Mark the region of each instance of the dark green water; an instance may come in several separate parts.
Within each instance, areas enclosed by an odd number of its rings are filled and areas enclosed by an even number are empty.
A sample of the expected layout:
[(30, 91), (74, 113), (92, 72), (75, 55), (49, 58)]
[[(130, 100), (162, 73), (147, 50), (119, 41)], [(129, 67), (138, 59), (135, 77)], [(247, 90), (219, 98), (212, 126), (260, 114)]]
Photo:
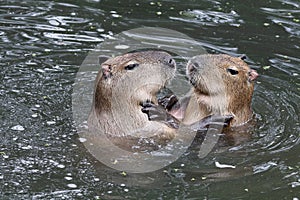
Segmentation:
[[(0, 1), (0, 42), (1, 48), (0, 105), (0, 199), (196, 199), (300, 199), (300, 193), (300, 135), (299, 109), (300, 91), (300, 48), (300, 4), (298, 0), (228, 1), (180, 1), (174, 0), (154, 2), (150, 1), (79, 0), (75, 1)], [(251, 140), (237, 146), (228, 147), (223, 150), (212, 152), (204, 159), (185, 157), (162, 170), (146, 174), (124, 174), (105, 167), (91, 156), (80, 141), (72, 117), (72, 89), (76, 74), (81, 64), (90, 51), (107, 38), (127, 30), (145, 26), (154, 26), (166, 28), (184, 33), (199, 43), (210, 53), (226, 53), (234, 56), (244, 54), (248, 56), (247, 62), (261, 74), (256, 85), (253, 103), (253, 108), (258, 117), (258, 123)], [(215, 167), (214, 161), (235, 165), (237, 169), (220, 169)]]

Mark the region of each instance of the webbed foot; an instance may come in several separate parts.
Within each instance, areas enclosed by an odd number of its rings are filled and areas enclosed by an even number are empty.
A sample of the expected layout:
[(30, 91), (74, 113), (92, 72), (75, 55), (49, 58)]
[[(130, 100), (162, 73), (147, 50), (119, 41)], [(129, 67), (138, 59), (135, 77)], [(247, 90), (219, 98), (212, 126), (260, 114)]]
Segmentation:
[(141, 103), (142, 108), (142, 112), (147, 114), (149, 121), (157, 121), (162, 122), (169, 126), (169, 127), (177, 129), (179, 126), (179, 121), (174, 117), (166, 111), (166, 110), (163, 106), (159, 105), (157, 105), (149, 101), (148, 101)]
[(221, 128), (226, 127), (230, 124), (230, 122), (233, 118), (235, 116), (231, 115), (223, 115), (225, 116), (217, 115), (210, 115), (193, 124), (192, 125), (192, 129), (199, 131), (205, 131), (209, 129), (207, 128), (212, 128), (217, 129)]

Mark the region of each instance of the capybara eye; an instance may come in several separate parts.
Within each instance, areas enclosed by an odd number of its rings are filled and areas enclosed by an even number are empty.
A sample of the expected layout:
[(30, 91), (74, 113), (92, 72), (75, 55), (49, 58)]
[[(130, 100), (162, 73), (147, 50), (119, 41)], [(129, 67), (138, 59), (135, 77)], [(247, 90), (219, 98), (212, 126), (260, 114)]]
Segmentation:
[(134, 64), (130, 64), (126, 66), (125, 65), (125, 70), (132, 70), (140, 65), (137, 63), (132, 63)]
[(230, 68), (228, 68), (227, 71), (232, 75), (237, 75), (239, 72), (240, 71)]
[(200, 68), (197, 62), (192, 63), (188, 64), (188, 70), (190, 74), (192, 72), (195, 71)]
[(247, 58), (247, 56), (243, 54), (243, 56), (242, 54), (239, 58), (242, 60), (246, 60)]

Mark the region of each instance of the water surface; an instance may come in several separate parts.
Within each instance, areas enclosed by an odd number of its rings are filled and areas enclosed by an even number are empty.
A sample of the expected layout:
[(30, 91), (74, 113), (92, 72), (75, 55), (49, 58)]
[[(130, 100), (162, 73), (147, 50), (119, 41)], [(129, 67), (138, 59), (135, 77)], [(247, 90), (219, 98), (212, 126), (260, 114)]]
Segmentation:
[[(1, 135), (0, 150), (0, 195), (2, 199), (141, 199), (299, 199), (300, 173), (299, 147), (300, 137), (299, 111), (300, 89), (299, 73), (300, 23), (299, 2), (295, 0), (247, 1), (183, 1), (172, 0), (156, 2), (142, 1), (87, 0), (67, 1), (9, 1), (0, 2), (0, 41), (1, 49), (0, 102)], [(126, 174), (105, 167), (90, 155), (79, 138), (72, 116), (72, 98), (74, 80), (82, 62), (89, 52), (106, 39), (127, 30), (144, 26), (161, 27), (178, 31), (187, 35), (211, 53), (225, 53), (235, 56), (246, 54), (249, 65), (260, 73), (256, 86), (253, 101), (253, 109), (259, 119), (251, 140), (235, 146), (220, 147), (203, 159), (187, 155), (166, 168), (156, 172), (145, 174)], [(220, 169), (215, 166), (215, 161), (235, 165), (236, 169)]]

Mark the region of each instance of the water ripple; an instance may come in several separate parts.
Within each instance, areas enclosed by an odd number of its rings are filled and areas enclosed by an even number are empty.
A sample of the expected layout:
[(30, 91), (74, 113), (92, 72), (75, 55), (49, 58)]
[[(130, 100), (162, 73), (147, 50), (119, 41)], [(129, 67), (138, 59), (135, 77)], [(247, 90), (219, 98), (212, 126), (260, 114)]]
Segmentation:
[(72, 24), (83, 24), (89, 22), (90, 20), (82, 18), (75, 17), (63, 16), (52, 16), (50, 17), (46, 17), (46, 18), (51, 25), (56, 26), (68, 26), (66, 25), (70, 26)]
[(231, 11), (230, 13), (226, 13), (214, 11), (196, 10), (189, 10), (187, 11), (183, 11), (180, 13), (182, 17), (170, 17), (170, 19), (187, 22), (191, 23), (195, 23), (203, 25), (213, 26), (217, 26), (219, 24), (229, 24), (233, 26), (238, 26), (242, 23), (244, 23), (244, 21), (240, 19), (239, 18), (238, 20), (239, 16), (235, 11)]
[(38, 30), (42, 30), (55, 31), (59, 31), (63, 32), (68, 30), (67, 29), (51, 25), (41, 24), (37, 24), (32, 28), (34, 28)]
[(91, 42), (99, 42), (104, 41), (102, 40), (104, 39), (95, 37), (84, 35), (70, 34), (66, 34), (54, 33), (46, 32), (45, 31), (44, 36), (49, 38), (61, 40), (66, 41), (74, 41)]
[[(0, 2), (0, 37), (1, 45), (0, 102), (1, 137), (0, 148), (0, 197), (15, 199), (63, 198), (68, 199), (85, 197), (89, 199), (138, 198), (197, 199), (201, 198), (224, 199), (227, 194), (232, 198), (250, 198), (254, 194), (263, 200), (263, 194), (275, 197), (279, 190), (288, 199), (299, 198), (299, 169), (300, 119), (299, 112), (300, 93), (299, 24), (299, 0), (280, 0), (253, 2), (249, 8), (244, 4), (233, 1), (219, 2), (214, 0), (201, 2), (172, 0), (156, 2), (141, 1), (137, 4), (132, 2), (104, 0), (68, 1), (26, 1), (9, 0)], [(78, 140), (72, 119), (71, 102), (72, 85), (76, 73), (87, 52), (106, 37), (114, 37), (117, 32), (143, 26), (158, 26), (179, 30), (193, 37), (196, 41), (185, 41), (175, 38), (163, 38), (155, 43), (151, 37), (147, 42), (158, 45), (169, 39), (175, 43), (185, 43), (186, 47), (178, 47), (182, 51), (188, 53), (191, 45), (204, 47), (209, 51), (234, 55), (245, 53), (253, 60), (251, 64), (255, 65), (260, 75), (257, 81), (253, 102), (253, 108), (258, 117), (257, 124), (252, 139), (238, 146), (219, 148), (203, 160), (187, 155), (170, 167), (152, 174), (124, 176), (111, 169), (107, 169), (91, 157)], [(215, 169), (214, 161), (235, 165), (236, 169)], [(93, 89), (92, 81), (96, 74), (91, 77), (86, 74), (82, 75), (91, 94)], [(77, 94), (83, 94), (87, 91), (83, 87)], [(278, 34), (278, 39), (274, 40), (274, 33)], [(266, 27), (261, 26), (264, 22), (268, 22)], [(269, 65), (260, 68), (256, 65)], [(116, 13), (122, 17), (114, 18)], [(112, 50), (120, 53), (119, 48)], [(154, 13), (162, 12), (159, 16)], [(235, 27), (243, 24), (239, 29)]]
[(262, 73), (267, 73), (261, 76), (261, 80), (264, 84), (260, 83), (257, 87), (256, 94), (254, 100), (254, 107), (259, 113), (261, 117), (260, 121), (265, 122), (259, 125), (258, 134), (260, 138), (257, 142), (264, 147), (262, 148), (267, 150), (271, 153), (283, 152), (294, 147), (299, 144), (299, 135), (300, 123), (299, 125), (300, 118), (299, 114), (300, 112), (299, 107), (297, 102), (300, 102), (300, 81), (299, 77), (300, 71), (297, 67), (300, 63), (298, 58), (279, 54), (275, 54), (276, 56), (270, 59), (271, 67), (268, 71)]
[(282, 1), (283, 6), (289, 8), (271, 8), (265, 7), (261, 8), (268, 16), (267, 18), (269, 19), (276, 24), (283, 27), (285, 31), (293, 35), (299, 36), (300, 34), (300, 13), (299, 6), (300, 6), (299, 2), (287, 1)]

